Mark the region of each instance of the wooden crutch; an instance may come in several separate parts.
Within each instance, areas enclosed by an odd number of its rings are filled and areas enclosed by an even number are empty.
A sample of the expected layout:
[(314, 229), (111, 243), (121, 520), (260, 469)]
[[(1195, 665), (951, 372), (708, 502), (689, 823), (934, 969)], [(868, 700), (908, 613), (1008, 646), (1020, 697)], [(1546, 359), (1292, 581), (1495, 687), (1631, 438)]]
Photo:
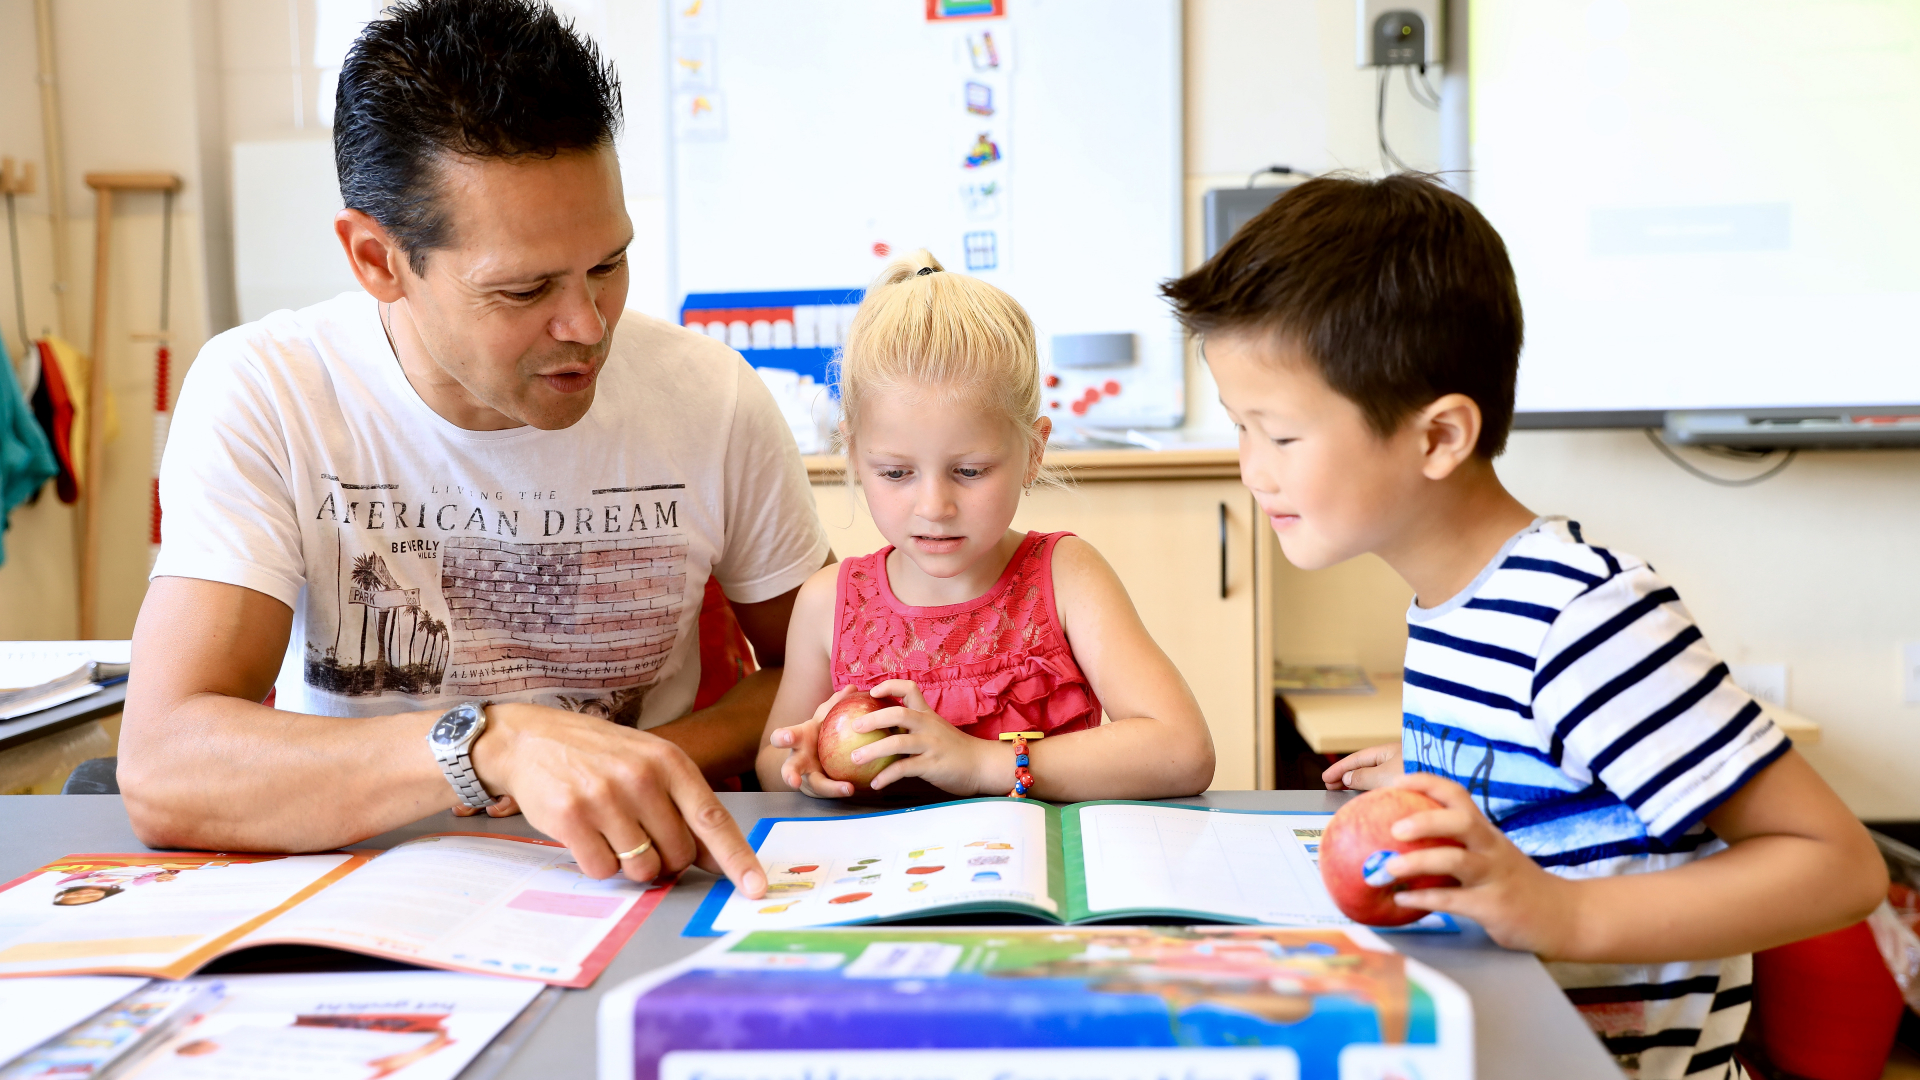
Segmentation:
[(100, 515), (99, 488), (102, 475), (105, 437), (103, 400), (107, 391), (106, 362), (109, 274), (113, 201), (116, 192), (170, 192), (179, 190), (182, 181), (175, 174), (163, 172), (86, 173), (85, 182), (96, 194), (96, 238), (87, 412), (87, 457), (81, 484), (81, 528), (79, 598), (79, 637), (86, 640), (96, 637)]

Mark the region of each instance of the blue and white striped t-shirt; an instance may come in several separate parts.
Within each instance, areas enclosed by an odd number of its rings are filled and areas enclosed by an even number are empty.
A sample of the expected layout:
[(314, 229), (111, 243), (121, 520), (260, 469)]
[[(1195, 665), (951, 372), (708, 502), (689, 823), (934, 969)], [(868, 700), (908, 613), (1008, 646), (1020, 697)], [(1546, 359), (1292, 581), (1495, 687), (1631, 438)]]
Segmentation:
[[(1402, 749), (1405, 768), (1456, 779), (1515, 844), (1554, 874), (1573, 879), (1646, 872), (1678, 866), (1726, 848), (1702, 820), (1791, 744), (1748, 694), (1736, 687), (1673, 590), (1646, 563), (1586, 542), (1576, 522), (1544, 517), (1511, 539), (1464, 591), (1434, 609), (1409, 608)], [(1751, 991), (1751, 956), (1708, 961), (1642, 965), (1548, 964), (1550, 970), (1628, 1074), (1647, 1080), (1741, 1075), (1732, 1055), (1747, 1017)]]

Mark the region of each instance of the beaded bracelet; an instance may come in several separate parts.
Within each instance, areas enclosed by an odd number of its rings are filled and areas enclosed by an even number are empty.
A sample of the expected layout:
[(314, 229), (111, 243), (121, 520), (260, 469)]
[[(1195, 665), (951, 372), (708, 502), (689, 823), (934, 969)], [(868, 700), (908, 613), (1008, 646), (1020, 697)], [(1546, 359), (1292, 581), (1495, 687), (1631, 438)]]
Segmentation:
[(1044, 737), (1044, 733), (1038, 732), (1001, 733), (999, 738), (1004, 741), (1013, 741), (1015, 756), (1014, 786), (1008, 797), (1025, 799), (1035, 782), (1030, 768), (1030, 757), (1027, 744), (1029, 740), (1037, 740)]

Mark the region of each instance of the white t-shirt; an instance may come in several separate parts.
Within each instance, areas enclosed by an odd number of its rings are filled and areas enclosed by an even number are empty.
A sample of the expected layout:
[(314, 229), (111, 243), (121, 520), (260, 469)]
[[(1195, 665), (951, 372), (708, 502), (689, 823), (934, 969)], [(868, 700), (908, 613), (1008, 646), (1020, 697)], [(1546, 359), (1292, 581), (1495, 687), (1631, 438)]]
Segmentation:
[(629, 311), (622, 316), (589, 413), (566, 430), (465, 431), (430, 410), (406, 380), (368, 295), (349, 293), (300, 311), (282, 311), (220, 335), (204, 346), (182, 387), (162, 466), (163, 547), (151, 574), (212, 580), (257, 590), (295, 608), (291, 641), (277, 685), (277, 708), (321, 715), (369, 715), (449, 706), (461, 700), (528, 701), (589, 712), (644, 729), (683, 716), (691, 707), (699, 677), (697, 618), (709, 575), (738, 603), (762, 602), (795, 588), (825, 561), (829, 549), (792, 436), (766, 388), (739, 355), (711, 338)]

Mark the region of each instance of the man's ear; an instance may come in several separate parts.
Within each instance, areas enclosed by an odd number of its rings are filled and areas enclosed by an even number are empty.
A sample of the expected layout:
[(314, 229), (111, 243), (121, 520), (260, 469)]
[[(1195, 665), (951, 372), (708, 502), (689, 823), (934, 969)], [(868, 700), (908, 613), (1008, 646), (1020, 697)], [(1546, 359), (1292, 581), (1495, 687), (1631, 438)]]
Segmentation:
[(362, 211), (344, 208), (335, 215), (334, 229), (348, 260), (352, 272), (363, 289), (381, 302), (392, 304), (404, 296), (400, 274), (407, 255), (379, 223)]
[(1451, 393), (1442, 396), (1420, 411), (1413, 421), (1419, 433), (1423, 475), (1432, 480), (1444, 480), (1464, 463), (1473, 457), (1482, 428), (1481, 410), (1472, 398), (1460, 393)]

